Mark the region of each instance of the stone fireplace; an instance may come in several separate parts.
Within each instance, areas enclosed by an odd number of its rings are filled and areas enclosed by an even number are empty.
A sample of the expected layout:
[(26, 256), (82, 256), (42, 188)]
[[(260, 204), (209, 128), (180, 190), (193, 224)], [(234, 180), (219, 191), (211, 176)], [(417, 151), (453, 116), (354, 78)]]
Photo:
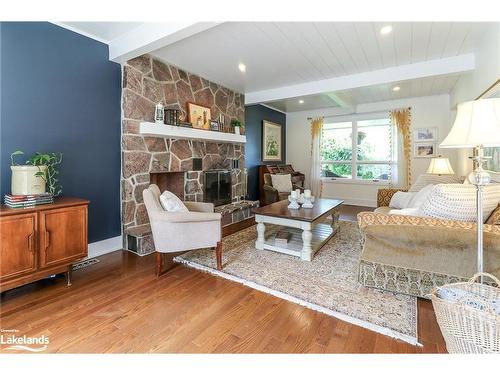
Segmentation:
[(156, 184), (159, 188), (161, 192), (167, 190), (173, 193), (177, 196), (182, 200), (184, 200), (185, 182), (185, 172), (154, 172), (150, 174), (150, 184)]
[(230, 198), (234, 200), (238, 197), (246, 194), (244, 176), (245, 161), (244, 157), (245, 149), (243, 144), (221, 143), (191, 139), (174, 139), (142, 135), (140, 131), (140, 122), (153, 122), (155, 104), (161, 102), (168, 108), (179, 109), (183, 121), (186, 117), (186, 102), (193, 102), (211, 108), (211, 118), (217, 118), (220, 113), (224, 115), (228, 123), (233, 119), (244, 120), (244, 96), (200, 77), (154, 59), (148, 55), (143, 55), (127, 62), (123, 67), (123, 79), (122, 102), (123, 110), (122, 133), (122, 171), (121, 186), (122, 220), (125, 248), (131, 248), (127, 245), (131, 235), (135, 238), (137, 248), (143, 248), (144, 252), (152, 251), (148, 216), (142, 197), (142, 191), (152, 183), (158, 184), (161, 190), (167, 189), (179, 195), (182, 200), (204, 202), (204, 171), (227, 169), (231, 178)]

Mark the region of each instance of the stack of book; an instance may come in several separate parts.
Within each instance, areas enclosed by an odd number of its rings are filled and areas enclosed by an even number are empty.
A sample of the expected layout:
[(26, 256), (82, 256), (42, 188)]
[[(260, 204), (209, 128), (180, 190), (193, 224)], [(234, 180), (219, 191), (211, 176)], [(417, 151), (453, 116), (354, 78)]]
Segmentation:
[(291, 237), (291, 233), (288, 232), (283, 230), (280, 230), (276, 235), (275, 240), (275, 244), (276, 246), (287, 247), (289, 241)]
[(53, 195), (49, 193), (43, 193), (45, 194), (27, 195), (19, 195), (5, 194), (4, 200), (5, 204), (10, 208), (27, 208), (32, 207), (37, 205), (48, 204), (53, 203)]

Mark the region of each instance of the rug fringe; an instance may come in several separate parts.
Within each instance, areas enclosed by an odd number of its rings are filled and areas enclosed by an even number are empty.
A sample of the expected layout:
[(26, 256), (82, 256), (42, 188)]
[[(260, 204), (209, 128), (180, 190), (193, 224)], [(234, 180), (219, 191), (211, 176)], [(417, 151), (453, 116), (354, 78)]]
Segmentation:
[(201, 265), (179, 257), (175, 257), (173, 260), (178, 263), (180, 263), (192, 268), (212, 274), (247, 286), (253, 289), (255, 289), (306, 307), (313, 310), (324, 313), (328, 315), (350, 323), (387, 336), (404, 341), (415, 346), (424, 346), (418, 342), (418, 338), (407, 335), (358, 319), (313, 303), (311, 303), (290, 295), (261, 285), (251, 281), (246, 280), (206, 266)]

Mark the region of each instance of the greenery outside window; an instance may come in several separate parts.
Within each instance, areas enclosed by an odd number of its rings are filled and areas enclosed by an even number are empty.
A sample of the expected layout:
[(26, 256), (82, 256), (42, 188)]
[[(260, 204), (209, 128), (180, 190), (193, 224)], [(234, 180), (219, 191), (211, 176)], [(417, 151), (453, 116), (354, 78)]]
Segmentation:
[(322, 165), (322, 176), (327, 178), (361, 180), (379, 182), (388, 182), (395, 178), (397, 172), (396, 147), (395, 143), (397, 138), (394, 132), (395, 130), (388, 118), (377, 117), (368, 119), (354, 119), (347, 121), (332, 122), (325, 121), (323, 128), (321, 151)]

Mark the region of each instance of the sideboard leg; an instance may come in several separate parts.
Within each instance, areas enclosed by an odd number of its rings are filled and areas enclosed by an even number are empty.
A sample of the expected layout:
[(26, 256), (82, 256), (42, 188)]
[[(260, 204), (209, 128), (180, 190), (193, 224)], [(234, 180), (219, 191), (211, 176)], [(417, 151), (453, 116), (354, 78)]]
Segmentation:
[(68, 265), (67, 274), (67, 285), (68, 287), (72, 285), (71, 278), (72, 269), (72, 265)]

